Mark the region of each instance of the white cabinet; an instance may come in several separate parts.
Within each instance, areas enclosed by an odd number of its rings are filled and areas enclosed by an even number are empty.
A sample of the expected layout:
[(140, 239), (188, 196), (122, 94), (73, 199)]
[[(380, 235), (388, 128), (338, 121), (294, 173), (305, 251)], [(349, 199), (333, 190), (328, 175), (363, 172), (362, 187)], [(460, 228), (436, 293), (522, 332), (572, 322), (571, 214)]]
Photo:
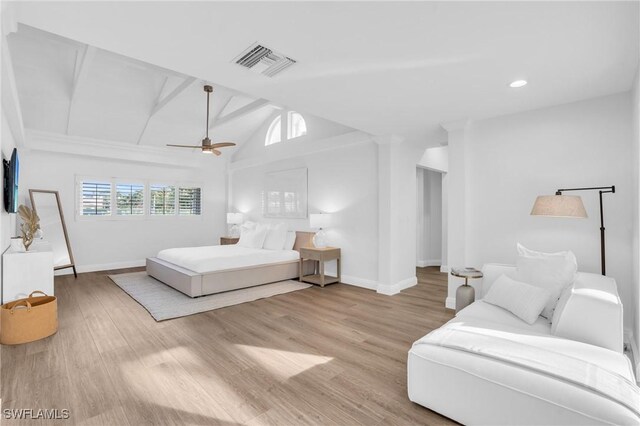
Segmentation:
[(48, 295), (54, 295), (54, 283), (53, 252), (50, 244), (43, 241), (39, 241), (33, 243), (28, 252), (15, 252), (9, 247), (2, 256), (2, 304), (18, 299), (26, 297), (33, 291), (38, 290), (45, 292)]

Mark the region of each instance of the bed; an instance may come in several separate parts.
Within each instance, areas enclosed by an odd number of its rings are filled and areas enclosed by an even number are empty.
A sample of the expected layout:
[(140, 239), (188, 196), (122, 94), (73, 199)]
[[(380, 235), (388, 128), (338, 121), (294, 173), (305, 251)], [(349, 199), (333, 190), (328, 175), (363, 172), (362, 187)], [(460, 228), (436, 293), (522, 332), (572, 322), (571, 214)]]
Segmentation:
[(232, 245), (180, 248), (163, 250), (155, 257), (146, 259), (147, 274), (191, 297), (196, 297), (286, 280), (299, 277), (301, 267), (304, 274), (312, 273), (314, 266), (312, 261), (306, 261), (300, 266), (299, 248), (312, 246), (313, 232), (296, 231), (296, 239), (292, 250), (277, 250), (255, 249)]

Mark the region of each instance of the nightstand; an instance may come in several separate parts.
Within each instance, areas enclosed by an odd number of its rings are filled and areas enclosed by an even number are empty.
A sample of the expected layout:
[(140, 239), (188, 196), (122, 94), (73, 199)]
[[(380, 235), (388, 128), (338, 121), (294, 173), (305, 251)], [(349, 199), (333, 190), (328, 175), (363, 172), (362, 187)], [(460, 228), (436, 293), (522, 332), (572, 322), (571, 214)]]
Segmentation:
[(235, 244), (239, 241), (239, 237), (220, 237), (220, 245), (231, 245)]
[[(299, 277), (299, 281), (307, 282), (319, 285), (323, 288), (325, 284), (328, 284), (340, 282), (341, 276), (341, 252), (340, 248), (330, 247), (319, 248), (311, 247), (307, 247), (303, 248), (300, 248)], [(337, 260), (337, 277), (330, 276), (326, 276), (324, 272), (324, 263), (331, 260)], [(317, 261), (314, 274), (308, 275), (303, 275), (303, 262), (305, 259)]]

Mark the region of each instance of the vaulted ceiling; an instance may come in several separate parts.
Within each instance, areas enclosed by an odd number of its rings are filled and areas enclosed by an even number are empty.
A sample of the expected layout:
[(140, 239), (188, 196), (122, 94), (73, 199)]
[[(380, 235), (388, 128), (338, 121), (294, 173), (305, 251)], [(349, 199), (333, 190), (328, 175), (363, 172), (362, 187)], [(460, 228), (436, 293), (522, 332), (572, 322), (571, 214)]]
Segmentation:
[[(20, 22), (183, 73), (210, 80), (258, 98), (263, 98), (374, 134), (418, 134), (445, 121), (501, 115), (628, 91), (639, 62), (639, 10), (637, 1), (514, 2), (510, 1), (312, 2), (20, 2), (15, 17)], [(295, 65), (273, 79), (241, 69), (231, 60), (256, 40), (298, 61)], [(509, 81), (526, 78), (530, 85), (516, 91), (508, 87)], [(151, 93), (157, 86), (143, 88)]]
[[(164, 146), (169, 143), (177, 144), (198, 145), (204, 136), (206, 123), (206, 95), (202, 85), (209, 82), (98, 48), (24, 25), (18, 25), (18, 31), (10, 34), (8, 40), (25, 128), (45, 132), (146, 146)], [(251, 97), (219, 85), (214, 85), (211, 103), (210, 135), (214, 141), (244, 141), (270, 116), (276, 107), (268, 101)]]

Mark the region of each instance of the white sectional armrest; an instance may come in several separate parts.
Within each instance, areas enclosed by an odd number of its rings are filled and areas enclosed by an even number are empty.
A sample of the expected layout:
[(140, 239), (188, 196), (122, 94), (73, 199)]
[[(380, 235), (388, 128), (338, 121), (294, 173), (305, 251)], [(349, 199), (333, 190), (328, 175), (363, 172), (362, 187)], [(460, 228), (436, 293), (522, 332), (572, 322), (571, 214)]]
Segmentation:
[(578, 273), (574, 285), (562, 298), (556, 309), (560, 311), (555, 314), (552, 326), (552, 333), (558, 336), (591, 344), (619, 352), (623, 352), (623, 308), (618, 294), (615, 280), (605, 276), (587, 273)]

